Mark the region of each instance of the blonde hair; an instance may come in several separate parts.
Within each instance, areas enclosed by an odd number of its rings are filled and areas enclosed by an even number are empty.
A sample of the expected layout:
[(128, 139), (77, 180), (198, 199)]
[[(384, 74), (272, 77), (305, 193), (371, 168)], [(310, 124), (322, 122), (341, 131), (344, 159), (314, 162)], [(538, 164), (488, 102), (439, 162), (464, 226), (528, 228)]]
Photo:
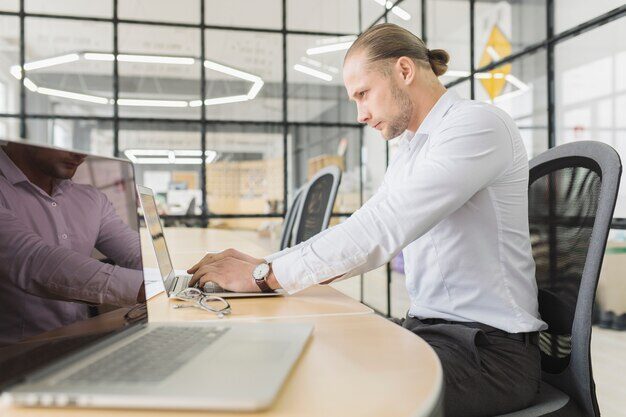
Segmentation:
[(429, 50), (421, 39), (410, 32), (394, 24), (388, 23), (376, 25), (365, 31), (357, 38), (348, 51), (345, 59), (347, 60), (350, 55), (358, 51), (365, 50), (368, 55), (368, 63), (373, 64), (404, 56), (412, 59), (416, 62), (425, 66), (428, 64), (436, 76), (441, 76), (447, 71), (450, 58), (449, 54), (445, 50), (439, 49)]

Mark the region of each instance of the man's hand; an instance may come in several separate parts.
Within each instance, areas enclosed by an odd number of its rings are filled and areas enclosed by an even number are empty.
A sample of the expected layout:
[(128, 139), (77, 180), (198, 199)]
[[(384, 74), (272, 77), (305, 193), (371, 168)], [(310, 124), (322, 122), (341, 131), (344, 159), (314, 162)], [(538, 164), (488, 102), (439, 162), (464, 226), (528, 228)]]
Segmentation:
[(209, 253), (200, 261), (190, 268), (187, 272), (193, 275), (189, 285), (192, 286), (197, 283), (201, 290), (205, 283), (210, 281), (215, 283), (227, 290), (237, 292), (260, 292), (260, 289), (254, 280), (252, 274), (256, 266), (264, 262), (264, 259), (255, 258), (233, 249), (228, 249), (218, 253)]

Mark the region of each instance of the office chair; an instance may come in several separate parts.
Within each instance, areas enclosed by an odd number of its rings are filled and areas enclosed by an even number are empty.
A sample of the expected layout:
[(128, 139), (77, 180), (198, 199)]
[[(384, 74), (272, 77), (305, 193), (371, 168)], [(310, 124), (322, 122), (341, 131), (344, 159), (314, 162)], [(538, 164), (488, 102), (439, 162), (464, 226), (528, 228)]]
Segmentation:
[(536, 266), (536, 276), (539, 292), (539, 313), (550, 328), (541, 332), (539, 339), (542, 374), (541, 392), (533, 405), (526, 409), (508, 414), (505, 417), (556, 416), (600, 416), (592, 373), (590, 348), (592, 309), (608, 234), (616, 202), (622, 168), (619, 156), (613, 148), (600, 142), (581, 141), (552, 148), (530, 161), (529, 192), (529, 220), (531, 239)]
[(315, 175), (303, 188), (301, 199), (301, 203), (297, 210), (293, 228), (293, 245), (296, 245), (304, 241), (326, 229), (329, 223), (341, 178), (341, 171), (339, 167), (335, 166), (329, 166), (318, 171)]
[(196, 208), (197, 204), (196, 197), (192, 197), (190, 201), (187, 209), (185, 215), (186, 217), (182, 220), (182, 224), (187, 227), (201, 227), (203, 222), (199, 219), (194, 217), (196, 214)]
[(281, 234), (280, 245), (280, 251), (290, 246), (293, 234), (293, 228), (295, 221), (297, 211), (298, 212), (301, 202), (301, 198), (304, 187), (300, 187), (300, 188), (296, 190), (294, 197), (285, 217)]

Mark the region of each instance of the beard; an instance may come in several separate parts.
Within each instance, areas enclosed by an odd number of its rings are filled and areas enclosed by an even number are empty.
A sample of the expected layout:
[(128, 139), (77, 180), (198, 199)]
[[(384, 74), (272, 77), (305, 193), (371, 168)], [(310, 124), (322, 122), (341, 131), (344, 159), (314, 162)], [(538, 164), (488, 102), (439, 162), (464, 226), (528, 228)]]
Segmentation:
[(407, 130), (413, 110), (413, 104), (408, 95), (392, 82), (391, 85), (391, 92), (393, 99), (396, 104), (397, 114), (394, 115), (388, 123), (388, 127), (382, 130), (382, 134), (385, 139), (388, 140), (392, 139), (400, 135)]

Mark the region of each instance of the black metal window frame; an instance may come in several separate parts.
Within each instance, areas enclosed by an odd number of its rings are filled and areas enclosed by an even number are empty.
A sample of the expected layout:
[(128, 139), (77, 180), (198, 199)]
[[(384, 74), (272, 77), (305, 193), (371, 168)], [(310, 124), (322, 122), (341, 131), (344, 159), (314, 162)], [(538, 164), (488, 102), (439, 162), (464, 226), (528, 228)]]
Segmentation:
[[(200, 127), (202, 151), (206, 149), (206, 128), (210, 125), (240, 125), (269, 126), (283, 128), (283, 174), (284, 207), (287, 207), (288, 182), (287, 175), (287, 146), (289, 127), (302, 126), (359, 129), (359, 149), (363, 148), (363, 136), (364, 126), (358, 123), (296, 122), (288, 120), (287, 39), (288, 35), (342, 36), (354, 34), (338, 32), (318, 32), (287, 29), (287, 0), (282, 0), (282, 29), (256, 28), (235, 26), (205, 25), (205, 0), (200, 0), (200, 24), (193, 24), (117, 18), (118, 0), (113, 0), (113, 18), (82, 17), (55, 14), (25, 13), (24, 0), (20, 0), (20, 12), (0, 11), (0, 15), (17, 16), (20, 22), (20, 65), (23, 69), (25, 60), (24, 18), (29, 17), (105, 22), (113, 24), (113, 54), (117, 58), (118, 46), (118, 24), (137, 24), (201, 29), (201, 60), (205, 60), (205, 29), (225, 30), (281, 34), (283, 58), (282, 67), (282, 85), (283, 115), (282, 121), (270, 122), (242, 120), (208, 120), (205, 113), (205, 69), (201, 66), (201, 96), (202, 103), (200, 119), (175, 119), (128, 117), (119, 117), (117, 100), (119, 93), (118, 60), (114, 60), (113, 73), (114, 113), (112, 117), (31, 114), (26, 113), (26, 88), (22, 81), (20, 91), (20, 114), (0, 114), (1, 118), (20, 118), (20, 137), (26, 137), (26, 119), (59, 119), (100, 121), (112, 121), (115, 154), (119, 154), (119, 122), (156, 122), (196, 124)], [(540, 51), (546, 51), (548, 134), (548, 148), (556, 146), (554, 49), (557, 44), (624, 17), (626, 13), (626, 4), (557, 34), (554, 33), (554, 0), (546, 0), (546, 38), (527, 46), (521, 50), (483, 67), (475, 68), (475, 30), (474, 21), (476, 0), (466, 0), (469, 5), (469, 25), (470, 74), (445, 84), (447, 88), (466, 82), (470, 83), (470, 98), (475, 99), (475, 74), (492, 70), (505, 64), (511, 63)], [(279, 214), (209, 214), (206, 205), (206, 170), (202, 169), (201, 184), (203, 197), (202, 212), (201, 216), (167, 216), (174, 218), (199, 217), (205, 227), (211, 218), (254, 218), (283, 217), (285, 213)], [(421, 37), (428, 44), (427, 4), (433, 0), (420, 0), (420, 8), (417, 12), (421, 18)], [(379, 314), (391, 317), (391, 269), (388, 263), (386, 267), (387, 281), (387, 309), (383, 312), (371, 306)], [(370, 24), (368, 28), (380, 21), (387, 22), (392, 7), (401, 4), (405, 0), (397, 0)], [(359, 202), (363, 205), (363, 165), (359, 151)], [(613, 218), (612, 228), (626, 229), (626, 218)], [(360, 301), (368, 306), (364, 292), (364, 279), (361, 275)], [(358, 0), (358, 19), (359, 31), (363, 26), (361, 4)], [(385, 143), (386, 167), (389, 162), (389, 144)], [(333, 217), (346, 217), (353, 213), (334, 213)], [(203, 167), (205, 157), (202, 152)]]
[[(53, 19), (109, 23), (113, 26), (113, 105), (113, 116), (84, 116), (29, 113), (26, 108), (26, 87), (23, 81), (20, 85), (20, 111), (16, 114), (0, 113), (0, 118), (19, 118), (19, 137), (27, 138), (27, 120), (78, 120), (112, 122), (113, 128), (113, 145), (115, 157), (120, 155), (119, 138), (120, 124), (128, 122), (141, 123), (164, 123), (194, 125), (199, 126), (202, 166), (204, 166), (205, 158), (207, 126), (215, 125), (266, 126), (283, 130), (283, 212), (270, 214), (266, 213), (242, 214), (238, 213), (214, 214), (209, 213), (206, 203), (206, 169), (201, 169), (200, 185), (202, 192), (201, 215), (165, 215), (164, 219), (200, 219), (202, 225), (206, 227), (210, 219), (247, 218), (283, 218), (287, 208), (288, 185), (287, 169), (288, 161), (287, 146), (289, 130), (293, 126), (359, 129), (359, 150), (362, 146), (362, 137), (363, 125), (356, 123), (306, 122), (288, 121), (287, 39), (289, 35), (336, 36), (358, 35), (358, 33), (295, 30), (287, 28), (287, 0), (282, 0), (281, 29), (218, 25), (209, 25), (205, 23), (205, 10), (207, 0), (199, 0), (200, 23), (197, 24), (147, 20), (125, 19), (118, 17), (118, 0), (112, 0), (112, 18), (43, 13), (26, 13), (25, 8), (25, 0), (20, 0), (18, 12), (0, 10), (0, 16), (13, 16), (19, 18), (19, 64), (22, 69), (25, 63), (25, 19), (29, 17)], [(231, 120), (207, 119), (205, 110), (206, 86), (205, 68), (201, 65), (200, 82), (201, 107), (200, 118), (157, 118), (120, 116), (118, 101), (119, 96), (118, 47), (118, 24), (133, 24), (166, 27), (200, 29), (200, 59), (203, 63), (205, 59), (206, 29), (280, 34), (282, 39), (282, 121)], [(346, 217), (353, 213), (334, 212), (332, 217)], [(359, 187), (360, 202), (362, 205), (362, 183)], [(358, 1), (360, 15), (361, 0)]]

